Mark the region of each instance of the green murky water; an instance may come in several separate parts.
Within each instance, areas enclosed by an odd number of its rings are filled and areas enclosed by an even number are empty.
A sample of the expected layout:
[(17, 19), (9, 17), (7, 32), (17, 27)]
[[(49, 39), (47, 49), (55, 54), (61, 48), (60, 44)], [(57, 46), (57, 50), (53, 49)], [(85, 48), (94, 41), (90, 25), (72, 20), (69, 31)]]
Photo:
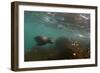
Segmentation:
[[(90, 27), (85, 27), (85, 26), (84, 24), (85, 29), (83, 28), (82, 30), (81, 25), (80, 23), (80, 26), (76, 25), (76, 22), (75, 24), (71, 23), (70, 24), (70, 21), (71, 19), (67, 17), (69, 16), (66, 16), (64, 17), (63, 13), (55, 13), (45, 12), (29, 11), (25, 11), (24, 14), (24, 43), (25, 53), (32, 51), (35, 48), (32, 48), (38, 44), (35, 43), (37, 43), (34, 38), (34, 37), (39, 36), (46, 36), (50, 38), (52, 38), (50, 39), (54, 41), (58, 38), (61, 37), (65, 37), (71, 41), (72, 42), (76, 41), (80, 41), (84, 40), (83, 41), (82, 43), (86, 43), (85, 47), (86, 46), (88, 45), (89, 47), (89, 41), (90, 40), (89, 36), (90, 38), (89, 33), (91, 32), (87, 31), (89, 28)], [(67, 21), (68, 19), (68, 22), (69, 20), (68, 24), (66, 21)], [(67, 19), (66, 20), (65, 20), (63, 19)], [(50, 44), (49, 46), (51, 46)], [(87, 48), (89, 48), (88, 46)]]

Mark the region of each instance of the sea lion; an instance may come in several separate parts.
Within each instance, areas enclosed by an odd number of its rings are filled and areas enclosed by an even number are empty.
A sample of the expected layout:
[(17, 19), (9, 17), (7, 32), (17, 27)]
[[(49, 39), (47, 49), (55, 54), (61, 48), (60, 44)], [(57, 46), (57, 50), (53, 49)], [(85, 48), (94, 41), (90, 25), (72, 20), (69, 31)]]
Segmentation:
[(44, 45), (48, 43), (53, 43), (51, 39), (46, 36), (37, 36), (34, 38), (37, 43), (37, 45)]

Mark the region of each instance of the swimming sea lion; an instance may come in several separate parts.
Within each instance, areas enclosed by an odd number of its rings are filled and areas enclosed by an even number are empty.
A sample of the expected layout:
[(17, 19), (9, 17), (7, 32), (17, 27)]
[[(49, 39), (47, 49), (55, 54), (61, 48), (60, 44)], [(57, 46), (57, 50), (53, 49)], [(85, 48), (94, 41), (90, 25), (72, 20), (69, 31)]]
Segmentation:
[(46, 36), (37, 36), (34, 38), (38, 45), (44, 45), (48, 43), (53, 43), (50, 38), (49, 38)]

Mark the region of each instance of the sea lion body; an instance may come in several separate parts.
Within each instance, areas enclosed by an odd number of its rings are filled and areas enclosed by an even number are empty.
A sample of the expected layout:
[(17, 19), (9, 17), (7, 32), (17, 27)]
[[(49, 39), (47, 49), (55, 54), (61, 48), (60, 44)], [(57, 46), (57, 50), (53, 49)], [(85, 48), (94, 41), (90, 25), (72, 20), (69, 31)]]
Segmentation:
[(52, 43), (51, 39), (45, 36), (37, 36), (34, 38), (38, 45), (44, 45), (48, 43)]

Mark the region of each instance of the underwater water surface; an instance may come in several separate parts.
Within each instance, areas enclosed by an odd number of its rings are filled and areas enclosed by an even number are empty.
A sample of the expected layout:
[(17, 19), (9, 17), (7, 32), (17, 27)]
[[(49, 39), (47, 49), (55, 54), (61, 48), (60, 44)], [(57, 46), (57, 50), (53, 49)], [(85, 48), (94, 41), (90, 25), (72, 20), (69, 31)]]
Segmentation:
[(48, 60), (52, 60), (69, 59), (77, 59), (90, 58), (90, 14), (80, 13), (67, 13), (55, 12), (51, 12), (33, 11), (24, 11), (24, 47), (25, 51), (24, 60), (27, 61), (33, 61)]

